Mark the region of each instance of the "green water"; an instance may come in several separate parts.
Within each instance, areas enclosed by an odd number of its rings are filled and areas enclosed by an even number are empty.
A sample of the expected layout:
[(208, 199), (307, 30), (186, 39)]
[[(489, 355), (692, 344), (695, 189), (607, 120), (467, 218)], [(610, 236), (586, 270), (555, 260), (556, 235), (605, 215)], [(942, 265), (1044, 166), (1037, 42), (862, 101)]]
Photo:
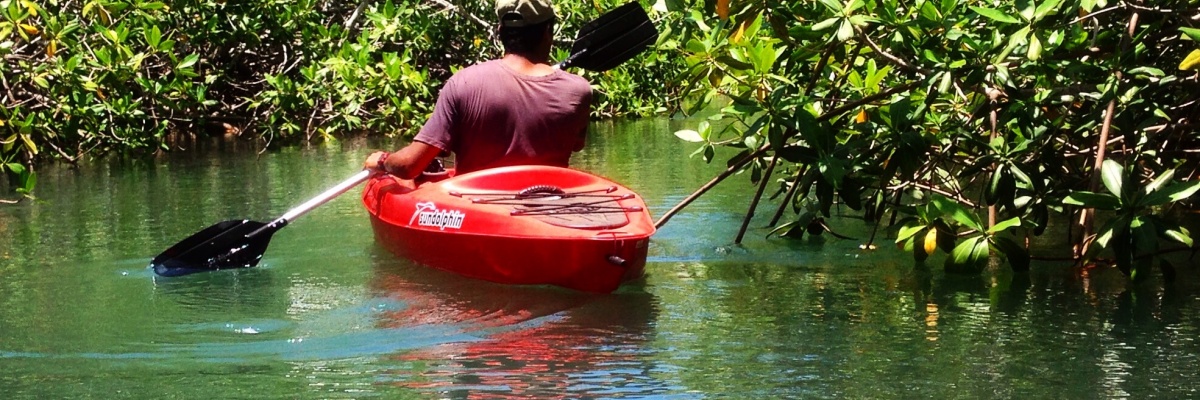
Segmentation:
[[(0, 398), (647, 398), (1195, 398), (1199, 389), (1197, 273), (1187, 268), (1176, 285), (1130, 288), (1118, 273), (1100, 269), (1081, 275), (1064, 266), (1042, 264), (1026, 275), (1000, 268), (980, 276), (947, 276), (936, 268), (918, 269), (884, 237), (877, 252), (860, 251), (861, 240), (790, 241), (765, 237), (775, 204), (766, 201), (742, 246), (731, 245), (752, 190), (745, 176), (736, 176), (671, 220), (652, 240), (647, 279), (600, 297), (549, 288), (494, 285), (429, 270), (392, 256), (376, 244), (355, 190), (309, 213), (275, 235), (260, 268), (163, 279), (145, 269), (150, 259), (173, 243), (213, 223), (234, 217), (267, 221), (353, 174), (370, 149), (394, 144), (355, 142), (263, 152), (251, 144), (204, 142), (157, 159), (113, 160), (39, 170), (38, 201), (0, 207)], [(612, 178), (642, 193), (657, 218), (724, 168), (687, 159), (692, 147), (673, 138), (673, 121), (648, 121), (596, 124), (588, 149), (575, 158), (575, 166)], [(863, 239), (871, 232), (858, 221), (834, 221), (841, 232)]]

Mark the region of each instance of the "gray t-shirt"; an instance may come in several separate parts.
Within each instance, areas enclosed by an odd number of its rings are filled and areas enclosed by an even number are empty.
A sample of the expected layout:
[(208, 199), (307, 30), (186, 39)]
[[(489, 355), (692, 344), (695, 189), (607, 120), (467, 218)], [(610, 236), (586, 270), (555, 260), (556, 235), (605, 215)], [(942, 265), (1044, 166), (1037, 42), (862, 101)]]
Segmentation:
[(456, 154), (455, 166), (459, 174), (489, 168), (514, 165), (549, 165), (566, 167), (572, 152), (583, 149), (591, 102), (591, 86), (581, 77), (561, 70), (541, 77), (522, 75), (510, 69), (496, 59), (463, 69), (450, 78), (441, 91), (433, 113), (414, 139)]

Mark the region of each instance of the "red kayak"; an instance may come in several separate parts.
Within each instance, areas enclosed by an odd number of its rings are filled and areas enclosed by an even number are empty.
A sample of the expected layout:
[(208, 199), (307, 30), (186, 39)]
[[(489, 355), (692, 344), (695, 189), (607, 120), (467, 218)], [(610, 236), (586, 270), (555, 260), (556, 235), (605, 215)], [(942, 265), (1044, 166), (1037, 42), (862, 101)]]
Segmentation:
[(514, 166), (478, 171), (457, 176), (450, 170), (439, 176), (426, 175), (416, 180), (401, 180), (385, 174), (374, 175), (367, 182), (362, 201), (370, 214), (377, 240), (398, 255), (429, 266), (476, 278), (507, 284), (555, 285), (587, 292), (609, 293), (625, 282), (639, 278), (643, 275), (649, 238), (656, 230), (643, 200), (633, 191), (606, 179), (573, 169), (543, 166)]

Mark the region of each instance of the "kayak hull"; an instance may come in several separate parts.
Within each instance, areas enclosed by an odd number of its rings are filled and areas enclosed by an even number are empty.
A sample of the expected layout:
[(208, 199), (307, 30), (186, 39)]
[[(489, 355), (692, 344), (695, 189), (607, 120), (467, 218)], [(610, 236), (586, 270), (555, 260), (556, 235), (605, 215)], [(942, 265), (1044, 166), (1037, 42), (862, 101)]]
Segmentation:
[[(554, 285), (587, 292), (608, 293), (626, 282), (640, 278), (644, 273), (649, 237), (656, 231), (644, 203), (636, 193), (610, 181), (581, 171), (547, 166), (516, 166), (479, 171), (434, 182), (408, 181), (381, 174), (368, 180), (363, 197), (378, 242), (397, 255), (428, 266), (479, 279), (508, 284), (529, 285)], [(520, 194), (531, 189), (536, 193), (531, 195)]]

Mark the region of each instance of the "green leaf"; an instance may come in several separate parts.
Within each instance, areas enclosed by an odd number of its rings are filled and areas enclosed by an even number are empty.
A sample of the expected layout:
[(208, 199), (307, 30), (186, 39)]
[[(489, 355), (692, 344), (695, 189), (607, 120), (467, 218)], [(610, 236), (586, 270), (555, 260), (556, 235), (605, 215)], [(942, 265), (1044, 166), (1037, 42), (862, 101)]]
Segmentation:
[(680, 130), (674, 133), (677, 137), (685, 141), (694, 143), (701, 142), (705, 141), (698, 131), (692, 130)]
[(22, 194), (29, 195), (32, 191), (36, 185), (37, 181), (37, 174), (32, 171), (28, 171), (22, 174), (23, 182), (19, 190)]
[(1033, 180), (1020, 168), (1017, 165), (1013, 164), (1009, 166), (1012, 174), (1016, 180), (1024, 183), (1028, 185), (1033, 186)]
[(143, 32), (147, 43), (152, 49), (158, 49), (161, 41), (162, 35), (161, 31), (157, 26), (153, 26), (149, 29), (147, 29)]
[[(1127, 234), (1129, 230), (1130, 220), (1128, 217), (1118, 217), (1110, 220), (1098, 230), (1098, 233), (1094, 242), (1097, 246), (1093, 245), (1091, 250), (1095, 251), (1101, 249), (1110, 247), (1113, 239), (1123, 233)], [(1128, 239), (1128, 236), (1123, 236), (1123, 239)]]
[(831, 28), (835, 24), (840, 21), (841, 17), (834, 17), (822, 21), (812, 26), (812, 31), (820, 31)]
[(926, 225), (921, 224), (916, 221), (914, 221), (909, 225), (902, 226), (897, 235), (896, 243), (900, 243), (912, 237), (926, 228)]
[(1111, 194), (1103, 193), (1096, 193), (1084, 191), (1076, 191), (1068, 195), (1063, 201), (1064, 204), (1073, 205), (1105, 210), (1115, 210), (1119, 208), (1121, 204), (1119, 199)]
[(1102, 168), (1102, 180), (1106, 188), (1116, 197), (1121, 198), (1123, 193), (1124, 173), (1124, 168), (1118, 163), (1110, 159), (1106, 159), (1103, 163)]
[(1027, 21), (1033, 21), (1036, 9), (1033, 0), (1016, 0), (1016, 6), (1020, 15)]
[(842, 20), (837, 33), (838, 41), (842, 42), (846, 41), (854, 37), (854, 32), (852, 24), (847, 20)]
[(823, 5), (832, 12), (839, 15), (843, 14), (843, 9), (842, 4), (835, 0), (820, 0), (821, 4)]
[(990, 206), (995, 205), (1003, 194), (1001, 192), (1005, 175), (1003, 172), (1007, 165), (1008, 164), (1000, 164), (992, 174), (989, 184), (985, 190), (985, 198), (986, 204)]
[(190, 54), (183, 59), (180, 63), (176, 65), (175, 69), (180, 70), (192, 67), (194, 65), (198, 62), (199, 58), (199, 54)]
[(944, 214), (949, 215), (956, 221), (965, 226), (971, 229), (982, 232), (985, 230), (982, 224), (974, 213), (972, 213), (956, 201), (940, 195), (936, 195), (931, 199), (932, 205)]
[(952, 75), (950, 71), (945, 71), (941, 73), (942, 75), (938, 88), (939, 93), (948, 93), (952, 82)]
[(1150, 207), (1162, 205), (1171, 202), (1175, 202), (1186, 199), (1194, 195), (1200, 188), (1200, 180), (1181, 183), (1177, 183), (1160, 190), (1156, 191), (1142, 199), (1139, 203), (1140, 206)]
[(1039, 38), (1036, 33), (1029, 35), (1029, 43), (1027, 53), (1027, 58), (1031, 61), (1037, 61), (1040, 57), (1042, 51), (1042, 47), (1041, 42)]
[(1157, 191), (1163, 187), (1173, 179), (1176, 171), (1175, 169), (1171, 169), (1159, 174), (1150, 184), (1148, 184), (1143, 189), (1143, 193), (1148, 195)]
[(1058, 7), (1062, 0), (1045, 0), (1044, 2), (1036, 7), (1032, 21), (1038, 21), (1050, 14), (1056, 12)]
[(1007, 58), (1016, 47), (1022, 44), (1026, 43), (1030, 30), (1029, 26), (1025, 26), (1020, 29), (1009, 36), (1007, 44), (1004, 50), (993, 59), (993, 64), (999, 64), (1006, 60)]
[(1200, 29), (1184, 27), (1180, 27), (1179, 29), (1182, 33), (1193, 41), (1200, 42)]
[(3, 164), (4, 167), (16, 174), (23, 174), (26, 169), (22, 164), (14, 163)]
[(1012, 218), (998, 223), (988, 230), (988, 234), (994, 234), (998, 233), (1013, 227), (1021, 226), (1021, 219), (1018, 217), (1014, 217)]
[(946, 260), (946, 269), (949, 271), (967, 269), (977, 269), (987, 257), (988, 253), (989, 247), (983, 236), (977, 236), (960, 242), (953, 250), (950, 256)]
[(1014, 24), (1021, 22), (1022, 21), (1001, 11), (990, 8), (973, 6), (969, 6), (970, 9), (983, 16), (998, 22)]
[(1163, 236), (1192, 248), (1194, 242), (1186, 228), (1179, 227), (1178, 229), (1168, 229), (1163, 232)]
[(718, 61), (736, 70), (748, 70), (754, 68), (754, 65), (744, 62), (738, 60), (731, 56), (727, 55), (722, 55), (724, 56), (717, 57), (717, 62)]

